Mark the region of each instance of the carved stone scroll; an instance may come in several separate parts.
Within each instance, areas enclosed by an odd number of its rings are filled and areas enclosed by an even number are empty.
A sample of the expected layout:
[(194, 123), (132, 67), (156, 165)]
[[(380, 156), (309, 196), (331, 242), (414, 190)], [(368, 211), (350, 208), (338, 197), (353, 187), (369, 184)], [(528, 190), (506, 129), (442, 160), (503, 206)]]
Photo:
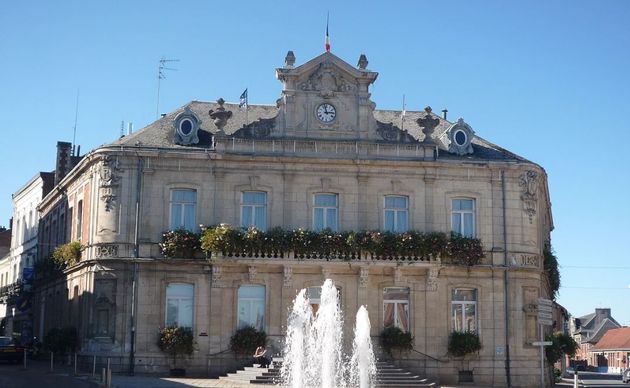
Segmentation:
[(368, 284), (369, 268), (367, 267), (362, 267), (360, 268), (359, 281), (359, 287), (362, 288), (366, 288)]
[(284, 269), (283, 281), (283, 285), (286, 289), (287, 288), (291, 287), (292, 283), (293, 268), (291, 267), (285, 266)]
[(536, 213), (537, 205), (537, 197), (538, 175), (535, 171), (530, 170), (520, 176), (519, 185), (522, 188), (521, 199), (523, 203), (524, 210), (528, 217), (531, 224)]
[(438, 280), (437, 280), (439, 273), (439, 268), (435, 267), (433, 267), (428, 269), (427, 283), (426, 288), (427, 286), (427, 291), (437, 291), (438, 287)]

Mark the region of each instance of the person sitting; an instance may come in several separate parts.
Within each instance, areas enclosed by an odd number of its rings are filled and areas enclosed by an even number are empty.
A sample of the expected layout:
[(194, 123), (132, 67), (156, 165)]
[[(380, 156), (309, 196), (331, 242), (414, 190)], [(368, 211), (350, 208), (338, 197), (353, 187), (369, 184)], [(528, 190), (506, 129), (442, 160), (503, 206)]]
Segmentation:
[(268, 368), (271, 362), (271, 361), (267, 354), (267, 351), (264, 346), (258, 346), (253, 356), (255, 360), (256, 363), (260, 364), (261, 369), (262, 368)]

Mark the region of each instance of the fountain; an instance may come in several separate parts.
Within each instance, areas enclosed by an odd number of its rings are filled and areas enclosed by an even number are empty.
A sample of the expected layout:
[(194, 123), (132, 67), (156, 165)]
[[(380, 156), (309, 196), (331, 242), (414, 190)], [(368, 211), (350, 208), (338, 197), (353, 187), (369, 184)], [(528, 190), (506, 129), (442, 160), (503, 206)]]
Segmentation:
[(283, 385), (294, 388), (311, 387), (331, 388), (336, 387), (357, 387), (366, 388), (371, 386), (376, 374), (375, 360), (370, 339), (370, 323), (367, 310), (364, 306), (359, 307), (356, 317), (352, 353), (350, 357), (343, 354), (343, 317), (339, 308), (338, 293), (332, 281), (328, 278), (322, 286), (319, 309), (314, 314), (305, 288), (300, 291), (294, 301), (289, 317), (284, 352), (284, 359), (281, 373)]

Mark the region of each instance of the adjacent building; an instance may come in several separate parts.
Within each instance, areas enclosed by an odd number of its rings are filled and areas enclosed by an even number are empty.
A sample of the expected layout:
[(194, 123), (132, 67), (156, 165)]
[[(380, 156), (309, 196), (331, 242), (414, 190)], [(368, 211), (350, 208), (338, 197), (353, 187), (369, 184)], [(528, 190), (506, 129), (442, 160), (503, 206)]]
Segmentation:
[[(36, 332), (44, 333), (53, 327), (76, 325), (81, 339), (81, 354), (109, 356), (118, 369), (157, 373), (168, 369), (169, 360), (156, 346), (159, 328), (174, 324), (193, 328), (195, 352), (187, 361), (187, 368), (215, 375), (234, 366), (234, 357), (229, 351), (230, 337), (237, 328), (250, 325), (265, 330), (275, 351), (282, 349), (288, 308), (299, 290), (308, 287), (315, 305), (318, 286), (332, 278), (339, 291), (347, 325), (343, 330), (350, 339), (354, 314), (362, 304), (368, 307), (375, 344), (383, 327), (394, 325), (413, 334), (415, 351), (402, 355), (399, 361), (415, 371), (448, 383), (457, 382), (460, 370), (484, 386), (539, 386), (539, 348), (531, 344), (538, 339), (537, 298), (552, 298), (553, 292), (544, 269), (544, 252), (549, 246), (553, 226), (546, 173), (542, 167), (482, 138), (462, 119), (449, 121), (445, 113), (437, 116), (431, 109), (399, 111), (377, 109), (369, 90), (379, 74), (368, 69), (364, 54), (354, 67), (328, 51), (297, 67), (291, 51), (275, 75), (282, 85), (279, 99), (272, 105), (252, 105), (245, 99), (239, 103), (193, 101), (135, 133), (89, 152), (40, 202), (39, 257), (44, 260), (57, 244), (79, 240), (84, 248), (79, 262), (36, 289)], [(334, 232), (377, 230), (401, 233), (408, 231), (451, 233), (480, 240), (485, 258), (471, 266), (433, 256), (427, 257), (319, 252), (303, 256), (291, 251), (283, 255), (215, 253), (209, 258), (164, 258), (159, 246), (165, 231), (180, 229), (199, 231), (199, 225), (217, 225), (223, 223), (239, 227), (327, 230)], [(447, 356), (449, 333), (468, 330), (479, 334), (483, 347), (479, 353), (460, 359)]]
[(594, 361), (591, 365), (595, 366), (599, 372), (608, 373), (621, 373), (629, 366), (630, 352), (630, 328), (626, 327), (611, 329), (607, 331), (596, 344), (589, 349), (589, 359)]
[(33, 276), (33, 267), (37, 258), (39, 214), (37, 208), (42, 199), (52, 188), (54, 184), (54, 173), (40, 172), (32, 178), (12, 196), (13, 211), (12, 224), (12, 235), (9, 254), (0, 263), (0, 277), (0, 285), (4, 287), (0, 292), (0, 296), (5, 306), (5, 312), (2, 316), (5, 321), (5, 333), (21, 339), (25, 343), (31, 340), (33, 335), (32, 326), (33, 315), (31, 310), (32, 300), (31, 288)]
[(573, 318), (571, 322), (571, 334), (578, 344), (579, 348), (574, 359), (577, 361), (586, 361), (586, 365), (594, 366), (598, 365), (597, 356), (590, 349), (601, 340), (607, 331), (622, 327), (612, 316), (610, 308), (596, 308), (594, 312), (578, 318)]

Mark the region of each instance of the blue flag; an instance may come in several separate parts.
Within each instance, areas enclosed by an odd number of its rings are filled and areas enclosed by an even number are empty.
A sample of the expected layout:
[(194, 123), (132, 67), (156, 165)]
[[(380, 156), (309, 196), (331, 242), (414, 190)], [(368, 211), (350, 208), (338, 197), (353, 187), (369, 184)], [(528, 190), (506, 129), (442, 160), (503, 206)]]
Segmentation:
[(241, 93), (239, 107), (248, 106), (248, 89), (246, 88), (242, 94)]

